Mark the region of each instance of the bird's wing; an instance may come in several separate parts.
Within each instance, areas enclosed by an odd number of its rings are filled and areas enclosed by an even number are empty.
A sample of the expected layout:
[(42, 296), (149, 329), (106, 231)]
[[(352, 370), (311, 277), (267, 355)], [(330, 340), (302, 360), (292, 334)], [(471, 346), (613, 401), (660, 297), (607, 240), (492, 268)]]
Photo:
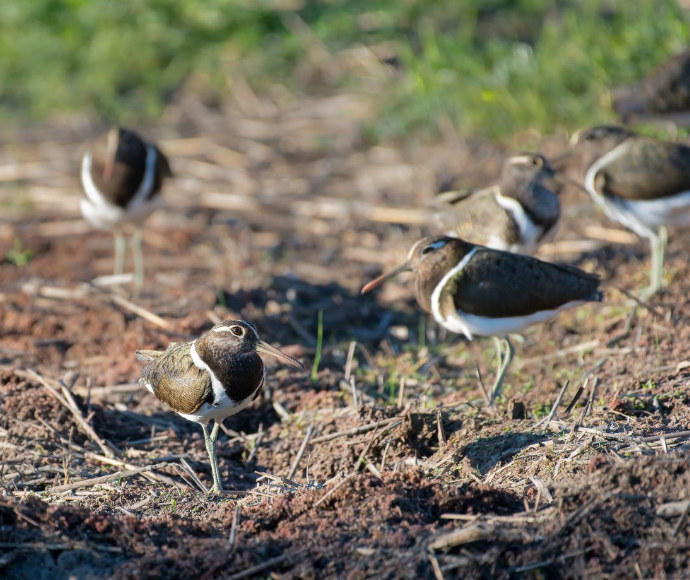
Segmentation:
[(175, 411), (188, 414), (196, 411), (205, 402), (213, 403), (213, 394), (211, 377), (208, 371), (197, 368), (192, 360), (189, 343), (182, 343), (168, 349), (152, 360), (142, 369), (141, 383), (150, 385), (156, 397), (169, 405)]
[(441, 208), (437, 214), (437, 222), (444, 231), (450, 233), (472, 243), (483, 245), (491, 243), (491, 235), (501, 231), (506, 238), (510, 237), (511, 228), (515, 227), (510, 218), (496, 200), (497, 186), (476, 191)]
[(599, 278), (571, 266), (547, 263), (530, 257), (481, 248), (465, 266), (462, 270), (449, 280), (442, 292), (452, 296), (455, 308), (469, 314), (494, 318), (525, 316), (541, 311), (553, 310), (573, 301), (601, 300), (601, 295), (598, 290)]
[(604, 195), (611, 194), (630, 200), (649, 200), (676, 195), (690, 190), (690, 147), (679, 144), (641, 138), (632, 140), (629, 144), (627, 153), (605, 165), (601, 170), (598, 183), (601, 184), (601, 191)]

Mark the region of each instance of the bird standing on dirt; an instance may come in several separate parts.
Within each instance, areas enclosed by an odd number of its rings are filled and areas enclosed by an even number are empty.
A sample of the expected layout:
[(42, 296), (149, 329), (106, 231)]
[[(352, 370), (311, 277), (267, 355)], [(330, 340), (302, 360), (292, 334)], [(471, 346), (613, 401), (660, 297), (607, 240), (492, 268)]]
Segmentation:
[(539, 154), (524, 154), (511, 157), (504, 163), (500, 183), (491, 187), (467, 193), (461, 192), (447, 192), (437, 196), (434, 204), (440, 206), (435, 219), (445, 234), (496, 249), (532, 255), (540, 243), (554, 231), (560, 217), (560, 203), (556, 194), (544, 185), (542, 181), (554, 177), (555, 173), (546, 158)]
[(135, 132), (114, 126), (108, 133), (96, 139), (83, 157), (81, 168), (81, 180), (85, 196), (81, 200), (80, 206), (83, 217), (95, 227), (113, 231), (115, 252), (114, 265), (114, 275), (123, 274), (126, 244), (124, 233), (125, 227), (129, 224), (133, 228), (132, 241), (135, 273), (134, 277), (135, 287), (140, 288), (143, 284), (144, 269), (142, 247), (142, 224), (160, 204), (160, 192), (164, 179), (173, 176), (168, 160), (154, 144), (146, 143)]
[(663, 262), (667, 239), (666, 226), (690, 226), (690, 147), (639, 135), (625, 128), (617, 126), (597, 126), (577, 131), (571, 141), (572, 151), (581, 155), (584, 163), (584, 186), (594, 201), (601, 206), (609, 217), (625, 226), (640, 236), (650, 240), (652, 256), (650, 285), (642, 295), (647, 299), (662, 288)]
[(496, 339), (499, 365), (491, 394), (491, 402), (499, 396), (503, 380), (514, 354), (514, 349), (508, 335), (518, 333), (530, 325), (550, 319), (560, 311), (590, 301), (602, 301), (603, 295), (599, 288), (600, 281), (598, 277), (570, 266), (547, 263), (531, 257), (477, 246), (453, 237), (437, 236), (420, 239), (410, 250), (407, 261), (362, 287), (363, 294), (378, 286), (388, 279), (404, 271), (412, 271), (417, 275), (416, 294), (418, 304), (440, 324), (450, 331), (463, 334), (471, 341), (475, 335), (492, 336)]
[[(227, 320), (216, 325), (197, 339), (187, 343), (171, 343), (166, 351), (140, 350), (136, 352), (138, 360), (149, 361), (143, 368), (140, 383), (184, 418), (201, 424), (212, 470), (214, 484), (211, 491), (222, 491), (216, 453), (216, 443), (220, 426), (224, 419), (242, 410), (259, 395), (265, 380), (263, 361), (258, 353), (270, 354), (300, 369), (305, 368), (299, 361), (262, 341), (251, 323), (239, 320)], [(209, 434), (208, 424), (213, 420), (215, 424)]]

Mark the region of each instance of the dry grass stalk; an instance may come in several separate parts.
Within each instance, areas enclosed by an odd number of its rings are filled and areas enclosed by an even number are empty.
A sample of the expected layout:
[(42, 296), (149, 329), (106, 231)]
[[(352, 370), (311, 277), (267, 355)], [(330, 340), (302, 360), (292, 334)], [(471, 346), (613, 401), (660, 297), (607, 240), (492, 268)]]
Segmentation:
[(357, 474), (353, 472), (346, 476), (337, 484), (325, 494), (316, 502), (315, 502), (313, 507), (317, 507), (323, 502), (337, 491), (341, 487), (348, 481), (354, 477)]
[(357, 343), (356, 341), (351, 341), (349, 345), (345, 368), (344, 376), (344, 380), (349, 382), (351, 374), (353, 361), (355, 350)]
[(299, 448), (298, 452), (287, 476), (288, 479), (292, 479), (296, 471), (300, 461), (305, 451), (314, 430), (314, 426), (310, 425), (308, 428), (306, 433)]
[(106, 483), (118, 479), (125, 479), (139, 474), (168, 466), (169, 464), (165, 462), (154, 464), (135, 469), (122, 471), (107, 475), (79, 481), (53, 487), (47, 490), (48, 493), (59, 493)]
[(554, 417), (558, 408), (569, 385), (569, 380), (567, 380), (561, 389), (548, 415), (545, 420), (540, 421), (537, 426), (538, 426), (544, 423), (549, 424)]
[(403, 419), (399, 417), (392, 417), (380, 421), (353, 428), (347, 430), (320, 436), (313, 439), (311, 443), (320, 443), (330, 441), (337, 438), (364, 433), (385, 426), (386, 428), (384, 432), (396, 427), (402, 423)]
[(400, 377), (400, 381), (398, 398), (397, 405), (398, 408), (403, 408), (404, 404), (405, 386), (406, 382), (405, 377), (404, 375)]
[(263, 427), (263, 422), (259, 426), (259, 430), (256, 437), (254, 444), (247, 459), (247, 463), (251, 463), (255, 456), (263, 439), (265, 433)]
[(227, 545), (226, 550), (230, 556), (235, 550), (236, 545), (238, 525), (239, 521), (240, 506), (241, 505), (237, 504), (234, 510), (232, 523)]
[(142, 318), (161, 328), (166, 329), (170, 329), (170, 323), (159, 316), (140, 306), (125, 298), (116, 294), (109, 294), (108, 299), (120, 306)]
[[(61, 385), (63, 394), (62, 396), (47, 380), (32, 369), (28, 369), (27, 374), (32, 378), (36, 380), (60, 403), (71, 412), (76, 422), (84, 433), (93, 441), (94, 441), (107, 457), (113, 457), (114, 453), (96, 433), (91, 426), (87, 423), (68, 389), (64, 385)], [(69, 396), (69, 400), (63, 396)]]
[[(83, 455), (85, 459), (90, 459), (111, 465), (117, 466), (129, 470), (138, 469), (142, 467), (119, 459), (104, 456), (88, 451), (84, 451)], [(168, 476), (151, 472), (152, 473), (146, 473), (145, 471), (144, 476), (153, 481), (157, 481), (171, 485), (180, 486), (175, 480)]]
[(239, 580), (257, 575), (257, 574), (280, 564), (291, 559), (295, 559), (306, 551), (304, 548), (290, 553), (283, 554), (277, 557), (269, 559), (262, 563), (248, 568), (242, 571), (226, 577), (226, 580)]
[(584, 391), (587, 383), (587, 378), (584, 385), (580, 385), (577, 390), (571, 401), (567, 407), (563, 415), (565, 419), (569, 416), (572, 410)]
[(436, 580), (445, 580), (437, 558), (434, 553), (429, 553), (428, 558), (431, 564)]
[(479, 386), (486, 403), (487, 408), (493, 416), (496, 413), (494, 403), (484, 383), (478, 363), (475, 359), (475, 368)]
[(358, 458), (355, 463), (353, 468), (353, 472), (358, 472), (362, 464), (366, 462), (365, 457), (371, 448), (377, 437), (378, 427), (373, 435), (369, 439), (367, 444)]
[(496, 523), (478, 522), (468, 526), (438, 535), (435, 540), (430, 543), (429, 549), (435, 551), (452, 548), (458, 546), (483, 540), (492, 541), (496, 540), (505, 541), (516, 541), (524, 535), (522, 531), (504, 527)]

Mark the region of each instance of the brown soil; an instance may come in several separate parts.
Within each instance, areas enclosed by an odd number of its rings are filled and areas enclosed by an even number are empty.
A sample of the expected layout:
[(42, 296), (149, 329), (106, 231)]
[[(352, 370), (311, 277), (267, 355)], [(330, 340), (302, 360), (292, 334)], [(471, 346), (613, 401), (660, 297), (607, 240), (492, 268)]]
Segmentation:
[[(0, 342), (0, 574), (9, 578), (148, 578), (333, 577), (346, 578), (689, 577), (689, 420), (690, 268), (684, 252), (690, 232), (672, 232), (666, 266), (669, 288), (645, 310), (610, 286), (605, 304), (578, 308), (527, 331), (495, 413), (484, 405), (475, 366), (489, 383), (495, 365), (491, 340), (468, 341), (445, 333), (416, 309), (410, 280), (403, 277), (370, 296), (359, 297), (360, 285), (401, 259), (413, 241), (429, 230), (422, 209), (440, 189), (453, 185), (481, 185), (494, 177), (507, 149), (453, 138), (434, 144), (366, 147), (359, 136), (364, 104), (345, 96), (306, 103), (269, 117), (215, 113), (184, 104), (168, 114), (169, 133), (148, 132), (170, 156), (177, 178), (166, 191), (167, 206), (146, 224), (147, 285), (140, 293), (90, 283), (112, 269), (111, 236), (88, 229), (78, 215), (78, 148), (92, 131), (45, 128), (4, 144), (0, 174), (6, 184), (0, 195)], [(227, 420), (219, 445), (220, 469), (228, 493), (207, 497), (194, 480), (209, 487), (211, 475), (199, 427), (178, 417), (136, 384), (140, 367), (132, 352), (198, 336), (220, 318), (241, 317), (254, 322), (263, 338), (313, 365), (319, 312), (323, 312), (323, 353), (316, 377), (269, 363), (268, 392), (249, 409)], [(575, 263), (634, 293), (647, 282), (649, 248), (627, 236), (593, 209), (582, 192), (564, 191), (565, 220), (555, 241), (541, 250), (545, 258)], [(541, 139), (543, 151), (553, 154), (565, 145), (564, 136)], [(545, 418), (566, 380), (570, 385), (551, 422)], [(307, 431), (312, 435), (298, 464), (294, 462)], [(161, 317), (163, 326), (130, 304)], [(535, 144), (517, 136), (516, 149)], [(27, 265), (15, 265), (26, 249)], [(580, 398), (566, 411), (581, 385)]]

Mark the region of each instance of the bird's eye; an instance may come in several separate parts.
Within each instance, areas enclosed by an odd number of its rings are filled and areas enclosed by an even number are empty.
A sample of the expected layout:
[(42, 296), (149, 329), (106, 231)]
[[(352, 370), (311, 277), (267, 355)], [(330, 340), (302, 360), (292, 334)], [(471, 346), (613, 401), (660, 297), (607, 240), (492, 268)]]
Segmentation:
[(531, 157), (533, 158), (530, 158), (530, 163), (532, 166), (536, 166), (540, 165), (540, 159), (535, 157)]
[(235, 326), (231, 327), (231, 332), (238, 337), (243, 335), (244, 333), (244, 329), (240, 326)]
[(440, 240), (430, 244), (423, 248), (422, 253), (420, 254), (425, 255), (441, 248), (446, 245), (446, 241), (444, 240)]

